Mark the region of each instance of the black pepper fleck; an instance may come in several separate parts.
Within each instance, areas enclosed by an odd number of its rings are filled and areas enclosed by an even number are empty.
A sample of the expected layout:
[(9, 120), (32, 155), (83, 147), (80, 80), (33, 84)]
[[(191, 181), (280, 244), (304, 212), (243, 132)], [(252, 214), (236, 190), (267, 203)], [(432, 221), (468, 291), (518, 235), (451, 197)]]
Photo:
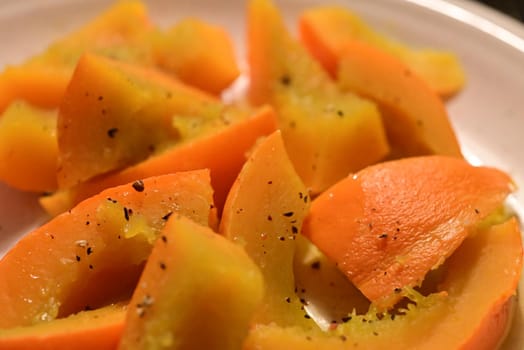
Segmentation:
[(291, 78), (287, 75), (283, 75), (280, 80), (280, 81), (282, 85), (289, 86), (291, 83)]
[(173, 213), (174, 212), (170, 212), (168, 213), (162, 217), (162, 220), (167, 221), (169, 218)]
[(294, 215), (294, 212), (290, 211), (291, 212), (286, 212), (282, 214), (282, 215), (286, 217), (290, 217)]
[(118, 128), (111, 128), (107, 130), (107, 134), (110, 138), (114, 138), (117, 132), (119, 131)]
[(133, 188), (138, 192), (143, 192), (145, 188), (142, 180), (136, 180), (132, 185)]
[(88, 255), (92, 254), (93, 250), (92, 247), (87, 247), (86, 252), (87, 256)]
[(320, 261), (316, 261), (311, 264), (311, 268), (316, 270), (320, 269), (321, 265)]

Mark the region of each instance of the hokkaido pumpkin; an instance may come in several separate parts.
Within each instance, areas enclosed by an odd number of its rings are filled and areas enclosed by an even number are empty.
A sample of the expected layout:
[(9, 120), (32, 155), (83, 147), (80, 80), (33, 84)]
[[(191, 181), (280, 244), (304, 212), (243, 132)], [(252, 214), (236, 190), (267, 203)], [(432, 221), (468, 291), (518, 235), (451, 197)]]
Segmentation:
[(522, 268), (522, 241), (518, 223), (514, 218), (504, 223), (486, 228), (469, 236), (445, 264), (445, 272), (439, 288), (432, 294), (425, 297), (413, 292), (411, 297), (416, 304), (412, 304), (395, 315), (377, 313), (375, 309), (364, 315), (349, 314), (344, 323), (329, 331), (323, 332), (309, 332), (297, 327), (280, 327), (276, 325), (261, 325), (252, 329), (244, 345), (244, 349), (270, 350), (299, 349), (309, 350), (358, 349), (422, 349), (426, 350), (451, 349), (465, 349), (488, 350), (496, 348), (500, 343), (511, 320), (512, 298), (515, 294)]
[(123, 350), (140, 349), (212, 349), (231, 350), (240, 349), (243, 341), (248, 332), (252, 315), (263, 297), (264, 287), (262, 275), (259, 269), (242, 248), (214, 232), (209, 228), (182, 217), (172, 217), (163, 229), (161, 238), (157, 240), (132, 298), (126, 319), (126, 325), (119, 348)]
[(330, 258), (336, 262), (338, 266), (366, 297), (380, 308), (390, 308), (400, 297), (400, 291), (405, 287), (419, 286), (428, 272), (436, 268), (459, 247), (472, 228), (502, 205), (505, 198), (514, 188), (511, 178), (505, 173), (494, 168), (474, 167), (463, 160), (444, 156), (425, 156), (381, 163), (367, 168), (339, 182), (315, 199), (304, 225), (303, 233)]
[(22, 101), (18, 101), (9, 106), (0, 117), (0, 180), (14, 188), (24, 191), (44, 192), (56, 190), (57, 186), (56, 175), (58, 148), (56, 137), (56, 112), (33, 107)]
[(0, 329), (31, 325), (63, 317), (87, 308), (94, 309), (117, 300), (128, 298), (135, 286), (144, 264), (152, 248), (152, 244), (171, 214), (185, 215), (204, 225), (214, 221), (212, 207), (212, 191), (209, 181), (209, 171), (201, 170), (149, 178), (109, 189), (81, 203), (71, 210), (55, 218), (22, 238), (0, 261), (0, 305), (3, 311), (0, 317)]
[(79, 58), (86, 52), (93, 53), (121, 61), (159, 68), (170, 75), (178, 77), (186, 83), (216, 94), (226, 88), (239, 74), (238, 68), (230, 38), (225, 31), (218, 27), (199, 20), (187, 19), (175, 24), (165, 31), (155, 26), (150, 19), (144, 4), (137, 0), (128, 0), (118, 2), (77, 30), (53, 42), (44, 52), (29, 59), (22, 64), (8, 66), (0, 76), (0, 113), (15, 99), (22, 99), (39, 107), (50, 108), (58, 107)]
[(283, 326), (298, 325), (308, 328), (316, 327), (308, 317), (295, 291), (293, 272), (293, 263), (296, 239), (301, 229), (302, 221), (309, 207), (310, 195), (294, 169), (286, 153), (280, 131), (276, 131), (257, 145), (239, 174), (227, 198), (220, 225), (220, 233), (243, 247), (261, 270), (265, 281), (265, 296), (261, 306), (254, 316), (253, 322), (264, 324), (275, 323)]
[(447, 113), (446, 108), (442, 101), (422, 80), (400, 61), (367, 44), (354, 40), (347, 40), (345, 49), (339, 60), (338, 81), (341, 88), (358, 94), (374, 101), (378, 104), (392, 151), (391, 157), (401, 157), (434, 154), (462, 157), (460, 146)]
[(59, 104), (78, 59), (84, 52), (93, 50), (118, 59), (129, 61), (137, 61), (152, 64), (152, 58), (146, 47), (140, 44), (145, 32), (153, 28), (144, 7), (140, 1), (121, 1), (111, 7), (80, 29), (51, 44), (44, 52), (29, 59), (21, 65), (8, 66), (0, 76), (0, 83), (8, 94), (9, 98), (1, 101), (0, 111), (6, 108), (12, 100), (22, 99), (41, 107), (56, 108)]
[(114, 350), (117, 346), (123, 330), (126, 311), (125, 304), (116, 304), (93, 310), (84, 310), (70, 316), (34, 325), (0, 330), (0, 350), (67, 350), (72, 348), (80, 350)]
[(253, 0), (249, 2), (248, 15), (248, 59), (250, 76), (249, 97), (254, 104), (269, 103), (274, 106), (279, 118), (279, 125), (289, 157), (305, 185), (315, 193), (319, 193), (348, 174), (380, 160), (388, 154), (389, 149), (380, 115), (374, 104), (353, 94), (341, 92), (323, 69), (306, 51), (300, 44), (292, 39), (277, 8), (268, 0)]
[(301, 15), (299, 21), (299, 31), (302, 41), (309, 50), (322, 64), (334, 78), (337, 74), (339, 63), (348, 42), (356, 40), (366, 43), (387, 54), (395, 57), (402, 62), (417, 75), (434, 91), (443, 97), (449, 97), (461, 90), (465, 82), (465, 73), (456, 55), (450, 52), (439, 50), (414, 48), (392, 39), (370, 27), (363, 19), (348, 9), (340, 6), (320, 6), (306, 9)]
[(59, 167), (57, 173), (58, 183), (61, 188), (67, 188), (100, 174), (113, 170), (118, 170), (137, 163), (154, 154), (159, 154), (174, 144), (189, 140), (226, 125), (246, 116), (246, 113), (226, 107), (217, 98), (183, 84), (151, 69), (131, 65), (94, 55), (85, 55), (80, 60), (60, 106), (57, 124), (57, 133), (59, 149)]
[(166, 31), (157, 30), (149, 39), (151, 43), (156, 66), (173, 75), (185, 83), (213, 94), (219, 94), (226, 88), (239, 76), (240, 72), (236, 60), (234, 48), (229, 35), (224, 29), (195, 18), (184, 18)]
[[(59, 190), (51, 195), (47, 195), (40, 198), (40, 203), (49, 215), (55, 216), (71, 208), (79, 202), (107, 188), (119, 185), (142, 178), (177, 172), (207, 168), (211, 171), (211, 181), (214, 191), (214, 200), (216, 208), (220, 213), (230, 188), (246, 159), (245, 155), (255, 143), (257, 139), (276, 130), (276, 117), (274, 111), (268, 107), (262, 107), (250, 117), (213, 131), (201, 137), (191, 140), (165, 151), (161, 154), (149, 158), (137, 164), (118, 171), (92, 178), (69, 189)], [(233, 148), (231, 143), (233, 138), (236, 141)]]

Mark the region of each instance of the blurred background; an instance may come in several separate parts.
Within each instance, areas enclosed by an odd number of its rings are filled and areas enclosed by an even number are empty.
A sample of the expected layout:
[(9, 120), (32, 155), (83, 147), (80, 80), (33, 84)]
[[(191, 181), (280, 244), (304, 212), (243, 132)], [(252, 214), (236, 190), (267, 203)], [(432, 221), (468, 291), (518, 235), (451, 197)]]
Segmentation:
[(497, 9), (523, 22), (524, 22), (524, 0), (478, 0), (481, 2), (489, 6)]

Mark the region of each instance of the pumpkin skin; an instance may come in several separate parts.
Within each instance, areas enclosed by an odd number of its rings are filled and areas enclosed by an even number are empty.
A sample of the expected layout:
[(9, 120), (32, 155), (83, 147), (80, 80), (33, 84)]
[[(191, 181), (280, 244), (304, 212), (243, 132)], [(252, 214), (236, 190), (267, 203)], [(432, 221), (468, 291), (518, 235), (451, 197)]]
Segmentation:
[(453, 53), (449, 52), (431, 49), (415, 49), (385, 36), (371, 28), (366, 22), (346, 8), (338, 6), (319, 6), (305, 10), (299, 17), (299, 32), (303, 43), (313, 55), (334, 78), (337, 74), (340, 60), (348, 42), (357, 41), (367, 44), (400, 61), (423, 80), (432, 91), (445, 98), (453, 95), (460, 91), (465, 83), (465, 73), (458, 59)]
[(401, 288), (419, 286), (428, 272), (437, 268), (459, 246), (473, 228), (502, 205), (504, 200), (514, 189), (512, 179), (505, 173), (497, 169), (485, 167), (474, 167), (462, 159), (440, 156), (425, 156), (385, 162), (369, 167), (341, 181), (315, 199), (305, 221), (303, 233), (322, 251), (331, 258), (364, 295), (380, 308), (390, 308), (399, 300)]
[(276, 325), (261, 325), (252, 329), (244, 345), (244, 349), (306, 349), (332, 350), (337, 349), (412, 349), (474, 349), (487, 350), (495, 348), (500, 344), (511, 321), (511, 311), (514, 306), (513, 300), (522, 269), (522, 240), (518, 222), (513, 218), (504, 223), (485, 228), (467, 238), (445, 264), (446, 268), (442, 282), (436, 293), (416, 300), (418, 305), (408, 309), (404, 315), (379, 319), (370, 315), (353, 316), (350, 320), (327, 332), (309, 332), (297, 327), (280, 327)]
[(87, 310), (62, 318), (34, 325), (0, 330), (0, 350), (68, 350), (74, 345), (74, 349), (85, 350), (97, 349), (102, 350), (114, 350), (117, 346), (123, 331), (126, 311), (126, 306), (121, 304), (114, 304), (94, 310)]
[(339, 85), (344, 91), (351, 91), (376, 102), (379, 107), (392, 151), (390, 158), (436, 154), (462, 158), (460, 146), (447, 113), (446, 108), (441, 98), (426, 85), (424, 81), (399, 60), (384, 53), (370, 45), (354, 40), (346, 43), (344, 51), (339, 61), (339, 68), (337, 78)]
[(204, 225), (217, 221), (212, 207), (212, 192), (208, 171), (200, 170), (155, 177), (109, 189), (81, 203), (73, 209), (53, 219), (22, 238), (0, 261), (0, 304), (3, 310), (0, 320), (0, 329), (30, 325), (66, 316), (87, 308), (93, 309), (130, 296), (140, 275), (143, 265), (151, 251), (154, 240), (169, 216), (174, 213), (188, 216)]

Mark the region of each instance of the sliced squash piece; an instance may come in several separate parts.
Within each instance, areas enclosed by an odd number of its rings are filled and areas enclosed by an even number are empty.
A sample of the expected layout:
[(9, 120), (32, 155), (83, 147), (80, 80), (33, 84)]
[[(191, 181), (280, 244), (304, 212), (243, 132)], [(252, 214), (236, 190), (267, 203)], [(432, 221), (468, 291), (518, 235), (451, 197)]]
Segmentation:
[(195, 223), (189, 219), (180, 217), (172, 217), (165, 226), (161, 238), (157, 240), (131, 301), (127, 315), (125, 328), (119, 349), (239, 349), (248, 332), (252, 315), (262, 299), (264, 291), (263, 277), (259, 269), (242, 248), (204, 226)]
[(327, 332), (309, 332), (297, 327), (280, 327), (276, 325), (261, 325), (252, 329), (244, 347), (247, 350), (279, 349), (330, 350), (354, 348), (361, 349), (391, 349), (395, 350), (410, 349), (434, 350), (443, 349), (473, 349), (486, 350), (496, 348), (502, 341), (506, 330), (511, 321), (512, 298), (515, 294), (522, 268), (522, 241), (518, 223), (514, 218), (504, 223), (486, 228), (475, 234), (468, 237), (446, 263), (446, 271), (439, 292), (425, 297), (415, 295), (416, 305), (411, 304), (401, 315), (377, 314), (376, 312), (364, 315), (349, 315), (346, 322)]
[(123, 331), (126, 311), (125, 305), (117, 304), (94, 310), (85, 310), (67, 317), (37, 324), (32, 326), (18, 327), (0, 330), (0, 350), (67, 350), (73, 348), (80, 350), (114, 350), (117, 346)]
[(9, 98), (0, 100), (0, 111), (4, 110), (12, 100), (22, 99), (41, 107), (50, 108), (58, 107), (72, 73), (79, 57), (86, 51), (94, 51), (119, 60), (142, 62), (144, 64), (153, 65), (153, 60), (149, 48), (143, 44), (143, 38), (145, 33), (153, 28), (147, 15), (146, 10), (141, 1), (130, 0), (118, 2), (83, 27), (50, 45), (43, 53), (35, 56), (20, 65), (8, 66), (0, 76), (0, 85), (4, 86)]
[[(246, 159), (246, 154), (260, 137), (267, 135), (276, 130), (276, 117), (274, 111), (269, 107), (263, 107), (257, 111), (250, 117), (218, 129), (203, 136), (186, 142), (171, 148), (163, 153), (149, 158), (137, 164), (119, 171), (96, 177), (81, 183), (72, 188), (58, 191), (40, 198), (40, 203), (49, 215), (55, 216), (71, 208), (79, 202), (107, 188), (119, 185), (146, 177), (161, 175), (175, 172), (209, 168), (211, 173), (211, 181), (214, 191), (215, 206), (220, 213), (230, 188)], [(231, 147), (231, 140), (235, 140), (234, 147)]]
[(183, 82), (214, 94), (218, 94), (231, 84), (240, 74), (232, 41), (228, 33), (220, 27), (205, 22), (197, 18), (184, 18), (166, 31), (159, 31), (150, 39), (157, 66), (179, 78)]
[(460, 146), (443, 102), (422, 80), (400, 61), (365, 43), (348, 40), (344, 52), (341, 56), (339, 62), (338, 81), (342, 89), (354, 92), (376, 102), (379, 106), (392, 152), (391, 157), (417, 156), (431, 154), (438, 154), (458, 157), (462, 157)]
[(34, 107), (22, 101), (18, 101), (10, 105), (0, 117), (0, 180), (12, 187), (24, 191), (43, 192), (57, 190), (56, 172), (58, 155), (58, 147), (56, 137), (56, 124), (57, 120), (56, 111), (42, 109)]
[(94, 309), (117, 300), (128, 298), (133, 290), (154, 242), (167, 219), (173, 214), (185, 215), (204, 225), (214, 222), (212, 207), (212, 193), (208, 170), (192, 171), (150, 178), (109, 189), (86, 200), (71, 210), (57, 217), (26, 235), (0, 261), (0, 306), (3, 311), (0, 317), (0, 329), (35, 324), (66, 316), (87, 308)]
[(227, 198), (220, 226), (220, 232), (231, 240), (241, 245), (260, 268), (264, 277), (266, 292), (263, 302), (253, 319), (255, 323), (268, 324), (273, 322), (282, 326), (297, 325), (309, 328), (316, 327), (305, 311), (295, 290), (293, 267), (296, 239), (301, 229), (302, 221), (309, 207), (309, 195), (306, 188), (296, 173), (286, 153), (280, 131), (276, 131), (261, 142), (253, 151), (237, 178)]
[(84, 55), (79, 62), (60, 107), (58, 121), (58, 136), (59, 154), (58, 183), (61, 188), (67, 188), (100, 174), (113, 170), (117, 170), (139, 162), (154, 154), (159, 154), (171, 145), (196, 137), (235, 121), (240, 116), (244, 117), (246, 113), (227, 108), (217, 98), (185, 85), (151, 69), (126, 64), (95, 55)]
[(449, 97), (461, 90), (465, 83), (465, 73), (456, 55), (450, 52), (438, 50), (413, 48), (386, 36), (370, 27), (363, 19), (348, 9), (340, 6), (319, 6), (308, 9), (301, 14), (299, 21), (299, 30), (302, 41), (309, 50), (322, 64), (333, 77), (336, 75), (342, 54), (348, 41), (358, 40), (366, 43), (400, 60), (411, 70), (421, 77), (432, 90), (444, 97)]
[(143, 2), (138, 0), (127, 0), (117, 2), (99, 15), (77, 30), (59, 39), (53, 43), (43, 52), (18, 65), (10, 65), (0, 75), (0, 113), (14, 100), (23, 99), (39, 107), (50, 108), (58, 107), (79, 58), (86, 52), (92, 53), (121, 61), (159, 68), (189, 84), (217, 95), (238, 76), (239, 71), (231, 41), (227, 33), (221, 28), (196, 19), (184, 19), (166, 31), (153, 25)]
[(512, 180), (506, 173), (493, 168), (472, 166), (463, 160), (445, 156), (425, 156), (381, 163), (367, 168), (341, 181), (315, 199), (304, 224), (303, 233), (330, 258), (336, 262), (338, 266), (366, 297), (380, 308), (390, 308), (401, 298), (401, 289), (420, 285), (427, 273), (441, 265), (444, 260), (451, 255), (468, 235), (470, 229), (495, 211), (514, 188)]
[(323, 69), (306, 51), (300, 44), (291, 38), (277, 9), (269, 0), (253, 0), (249, 2), (248, 17), (248, 60), (250, 67), (249, 97), (254, 104), (269, 103), (274, 106), (279, 117), (279, 124), (287, 151), (292, 162), (303, 181), (314, 193), (318, 193), (349, 174), (382, 159), (390, 151), (387, 142), (380, 115), (374, 104), (353, 94), (341, 92)]

